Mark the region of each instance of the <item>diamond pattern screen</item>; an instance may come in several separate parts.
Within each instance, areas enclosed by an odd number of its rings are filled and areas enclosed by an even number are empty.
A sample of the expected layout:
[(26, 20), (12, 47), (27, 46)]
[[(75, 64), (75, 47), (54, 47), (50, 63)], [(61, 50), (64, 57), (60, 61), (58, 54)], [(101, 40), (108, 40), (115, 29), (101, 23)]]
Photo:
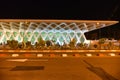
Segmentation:
[(33, 44), (38, 41), (38, 38), (41, 38), (46, 41), (49, 40), (51, 40), (62, 45), (64, 42), (68, 44), (69, 43), (72, 38), (73, 40), (73, 38), (77, 40), (77, 43), (84, 42), (86, 41), (86, 39), (84, 35), (84, 31), (83, 33), (82, 30), (80, 30), (79, 26), (75, 23), (63, 23), (65, 22), (57, 23), (53, 23), (37, 22), (17, 22), (19, 23), (15, 22), (1, 22), (0, 25), (0, 43), (6, 43), (8, 39), (9, 40), (17, 40), (19, 42), (25, 41), (25, 42), (29, 41)]

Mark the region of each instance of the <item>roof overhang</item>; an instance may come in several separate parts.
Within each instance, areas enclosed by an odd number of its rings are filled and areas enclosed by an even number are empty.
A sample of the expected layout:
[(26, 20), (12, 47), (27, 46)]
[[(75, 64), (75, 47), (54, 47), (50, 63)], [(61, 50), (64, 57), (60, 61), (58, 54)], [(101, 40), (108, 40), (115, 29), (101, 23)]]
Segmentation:
[(38, 23), (44, 22), (48, 24), (53, 23), (58, 23), (56, 24), (64, 23), (68, 24), (75, 23), (81, 30), (81, 31), (85, 32), (89, 32), (89, 31), (101, 28), (113, 25), (117, 23), (119, 23), (119, 21), (110, 21), (106, 20), (108, 21), (104, 20), (45, 20), (31, 19), (0, 19), (0, 22), (7, 23), (12, 23), (10, 22), (15, 23), (17, 23), (18, 24), (22, 22), (26, 23), (24, 24), (29, 24), (30, 22), (34, 22), (40, 24)]

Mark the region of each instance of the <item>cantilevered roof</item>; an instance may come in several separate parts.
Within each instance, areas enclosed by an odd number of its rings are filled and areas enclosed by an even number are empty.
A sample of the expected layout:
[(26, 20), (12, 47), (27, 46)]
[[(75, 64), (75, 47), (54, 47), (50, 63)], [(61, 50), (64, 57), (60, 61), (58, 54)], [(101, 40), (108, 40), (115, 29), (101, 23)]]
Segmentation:
[[(36, 27), (40, 27), (40, 24), (43, 23), (45, 23), (48, 27), (49, 25), (52, 26), (50, 25), (55, 24), (54, 28), (55, 27), (57, 27), (57, 25), (61, 26), (62, 29), (62, 24), (65, 24), (63, 25), (68, 26), (74, 29), (75, 28), (77, 29), (78, 27), (81, 31), (85, 32), (89, 32), (89, 31), (105, 27), (116, 24), (117, 23), (119, 22), (117, 21), (113, 21), (99, 20), (45, 20), (31, 19), (0, 19), (0, 30), (7, 29), (7, 30), (14, 29), (20, 29), (19, 27), (23, 28), (24, 29), (28, 27), (34, 29), (36, 29)], [(21, 25), (22, 23), (22, 27)], [(53, 28), (53, 26), (51, 27)]]

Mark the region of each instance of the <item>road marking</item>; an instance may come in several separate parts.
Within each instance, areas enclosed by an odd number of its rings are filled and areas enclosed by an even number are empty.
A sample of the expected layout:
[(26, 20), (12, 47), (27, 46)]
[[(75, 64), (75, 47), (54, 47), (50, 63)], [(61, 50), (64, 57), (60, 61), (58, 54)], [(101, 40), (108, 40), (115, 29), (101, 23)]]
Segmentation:
[(11, 61), (20, 62), (24, 62), (28, 60), (29, 59), (8, 59), (5, 61)]
[(29, 59), (26, 61), (48, 61), (48, 59)]
[(88, 57), (92, 56), (92, 54), (88, 54), (90, 53), (86, 54), (86, 56), (90, 56)]
[(8, 59), (5, 61), (11, 61), (20, 62), (33, 61), (48, 61), (48, 59)]
[(20, 55), (18, 54), (12, 54), (12, 57), (18, 57)]
[(43, 57), (43, 54), (37, 54), (37, 57)]
[(62, 54), (62, 57), (67, 57), (69, 55), (65, 54)]
[(111, 53), (108, 55), (112, 56), (116, 56), (115, 53)]

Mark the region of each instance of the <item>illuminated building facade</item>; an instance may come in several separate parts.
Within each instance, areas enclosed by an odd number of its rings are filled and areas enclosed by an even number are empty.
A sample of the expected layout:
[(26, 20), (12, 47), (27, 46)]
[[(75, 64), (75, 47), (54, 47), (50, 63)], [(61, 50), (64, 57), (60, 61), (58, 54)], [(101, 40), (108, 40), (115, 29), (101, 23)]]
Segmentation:
[(69, 43), (72, 38), (73, 40), (73, 38), (77, 40), (77, 43), (86, 42), (87, 42), (86, 38), (84, 34), (86, 32), (100, 28), (101, 28), (112, 25), (118, 23), (117, 21), (98, 21), (82, 20), (0, 20), (0, 43), (6, 43), (8, 39), (9, 40), (17, 40), (19, 42), (25, 41), (25, 42), (29, 41), (33, 44), (38, 41), (38, 38), (42, 38), (44, 40), (51, 40), (56, 42), (54, 43), (58, 43), (62, 45), (63, 43), (67, 43), (67, 44)]

